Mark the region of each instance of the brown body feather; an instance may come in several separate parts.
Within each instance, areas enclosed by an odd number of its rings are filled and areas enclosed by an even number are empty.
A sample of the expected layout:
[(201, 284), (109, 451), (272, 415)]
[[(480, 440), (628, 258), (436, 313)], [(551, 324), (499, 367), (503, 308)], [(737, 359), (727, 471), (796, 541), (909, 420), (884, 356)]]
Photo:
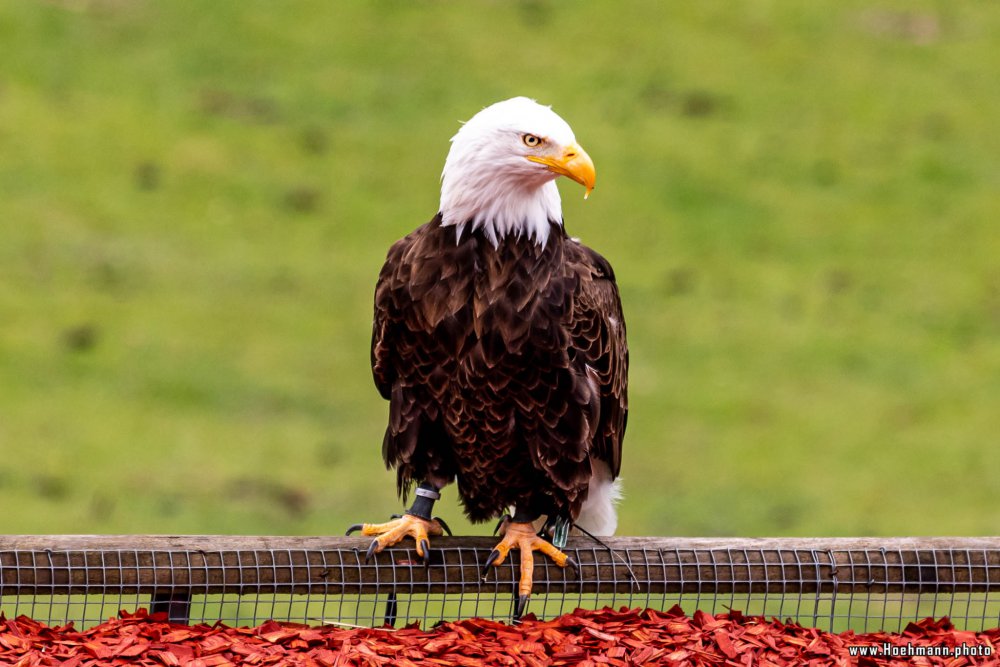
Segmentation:
[(459, 493), (471, 521), (482, 521), (497, 516), (513, 504), (532, 513), (576, 517), (587, 494), (594, 459), (604, 461), (617, 477), (627, 416), (627, 350), (621, 306), (611, 267), (602, 256), (566, 236), (561, 226), (553, 224), (548, 242), (542, 247), (524, 238), (507, 238), (496, 248), (478, 233), (465, 231), (456, 243), (456, 228), (442, 226), (439, 215), (392, 246), (376, 286), (371, 366), (377, 387), (391, 405), (382, 453), (388, 467), (396, 467), (399, 490), (404, 497), (411, 483), (427, 480), (441, 487), (457, 478)]

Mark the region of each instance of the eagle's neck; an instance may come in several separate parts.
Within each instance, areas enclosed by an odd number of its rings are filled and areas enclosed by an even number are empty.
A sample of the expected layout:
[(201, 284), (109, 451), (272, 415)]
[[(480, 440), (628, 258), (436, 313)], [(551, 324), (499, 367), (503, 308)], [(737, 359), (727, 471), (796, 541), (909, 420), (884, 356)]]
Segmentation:
[(495, 248), (507, 238), (527, 238), (542, 247), (548, 242), (551, 224), (562, 224), (561, 200), (555, 181), (527, 182), (522, 178), (499, 176), (495, 173), (478, 176), (474, 172), (451, 178), (447, 172), (442, 181), (441, 209), (442, 225), (456, 227), (456, 242), (465, 230), (480, 231)]

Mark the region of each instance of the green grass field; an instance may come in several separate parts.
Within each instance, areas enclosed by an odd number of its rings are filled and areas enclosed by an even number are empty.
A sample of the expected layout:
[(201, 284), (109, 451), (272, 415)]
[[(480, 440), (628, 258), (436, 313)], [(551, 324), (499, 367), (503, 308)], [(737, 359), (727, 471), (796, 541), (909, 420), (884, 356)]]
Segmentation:
[[(598, 166), (598, 188), (587, 203), (576, 183), (562, 183), (567, 228), (613, 261), (621, 288), (632, 352), (630, 425), (624, 449), (622, 534), (709, 535), (998, 534), (1000, 527), (1000, 14), (992, 3), (783, 1), (599, 3), (211, 2), (131, 0), (6, 0), (0, 11), (0, 533), (72, 532), (338, 534), (352, 521), (381, 519), (400, 507), (379, 453), (387, 410), (371, 382), (368, 358), (373, 284), (389, 244), (436, 213), (439, 174), (456, 124), (491, 102), (522, 93), (550, 104), (569, 121)], [(437, 508), (454, 526), (467, 531), (452, 491)]]

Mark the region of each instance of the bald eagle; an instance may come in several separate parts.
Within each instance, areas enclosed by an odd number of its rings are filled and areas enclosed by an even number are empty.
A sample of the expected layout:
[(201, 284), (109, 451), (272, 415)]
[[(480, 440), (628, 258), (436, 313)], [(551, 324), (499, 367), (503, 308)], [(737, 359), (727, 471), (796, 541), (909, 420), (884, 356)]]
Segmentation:
[[(374, 537), (368, 556), (411, 536), (426, 563), (429, 555), (428, 536), (441, 535), (445, 526), (430, 513), (441, 489), (455, 480), (468, 519), (478, 523), (512, 512), (504, 523), (504, 535), (486, 566), (501, 564), (511, 548), (521, 550), (518, 616), (530, 596), (533, 550), (540, 550), (562, 567), (572, 563), (560, 550), (571, 523), (598, 535), (614, 534), (623, 437), (626, 429), (628, 356), (624, 317), (612, 267), (601, 255), (566, 234), (555, 179), (562, 174), (585, 186), (587, 196), (595, 185), (595, 167), (566, 122), (547, 107), (521, 96), (488, 106), (463, 125), (454, 137), (443, 171), (439, 213), (390, 248), (376, 285), (371, 360), (376, 387), (390, 405), (382, 452), (387, 467), (395, 468), (401, 498), (417, 483), (414, 504), (402, 517), (383, 524), (359, 524), (351, 528)], [(543, 538), (551, 531), (555, 545)]]

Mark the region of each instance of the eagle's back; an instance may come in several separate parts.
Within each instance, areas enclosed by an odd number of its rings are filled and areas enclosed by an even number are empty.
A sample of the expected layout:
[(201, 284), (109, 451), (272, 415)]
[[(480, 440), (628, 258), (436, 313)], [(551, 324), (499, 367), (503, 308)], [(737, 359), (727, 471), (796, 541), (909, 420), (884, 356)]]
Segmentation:
[(391, 407), (382, 453), (388, 466), (395, 467), (401, 492), (414, 480), (429, 479), (441, 487), (456, 477), (467, 513), (473, 521), (492, 518), (516, 501), (529, 502), (537, 512), (576, 515), (586, 495), (594, 458), (604, 461), (617, 475), (627, 410), (626, 388), (627, 356), (620, 303), (609, 264), (598, 254), (565, 236), (561, 226), (554, 226), (548, 243), (541, 247), (525, 239), (507, 239), (496, 248), (476, 233), (465, 232), (456, 240), (456, 230), (436, 218), (395, 244), (390, 250), (376, 289), (371, 365), (377, 386)]

